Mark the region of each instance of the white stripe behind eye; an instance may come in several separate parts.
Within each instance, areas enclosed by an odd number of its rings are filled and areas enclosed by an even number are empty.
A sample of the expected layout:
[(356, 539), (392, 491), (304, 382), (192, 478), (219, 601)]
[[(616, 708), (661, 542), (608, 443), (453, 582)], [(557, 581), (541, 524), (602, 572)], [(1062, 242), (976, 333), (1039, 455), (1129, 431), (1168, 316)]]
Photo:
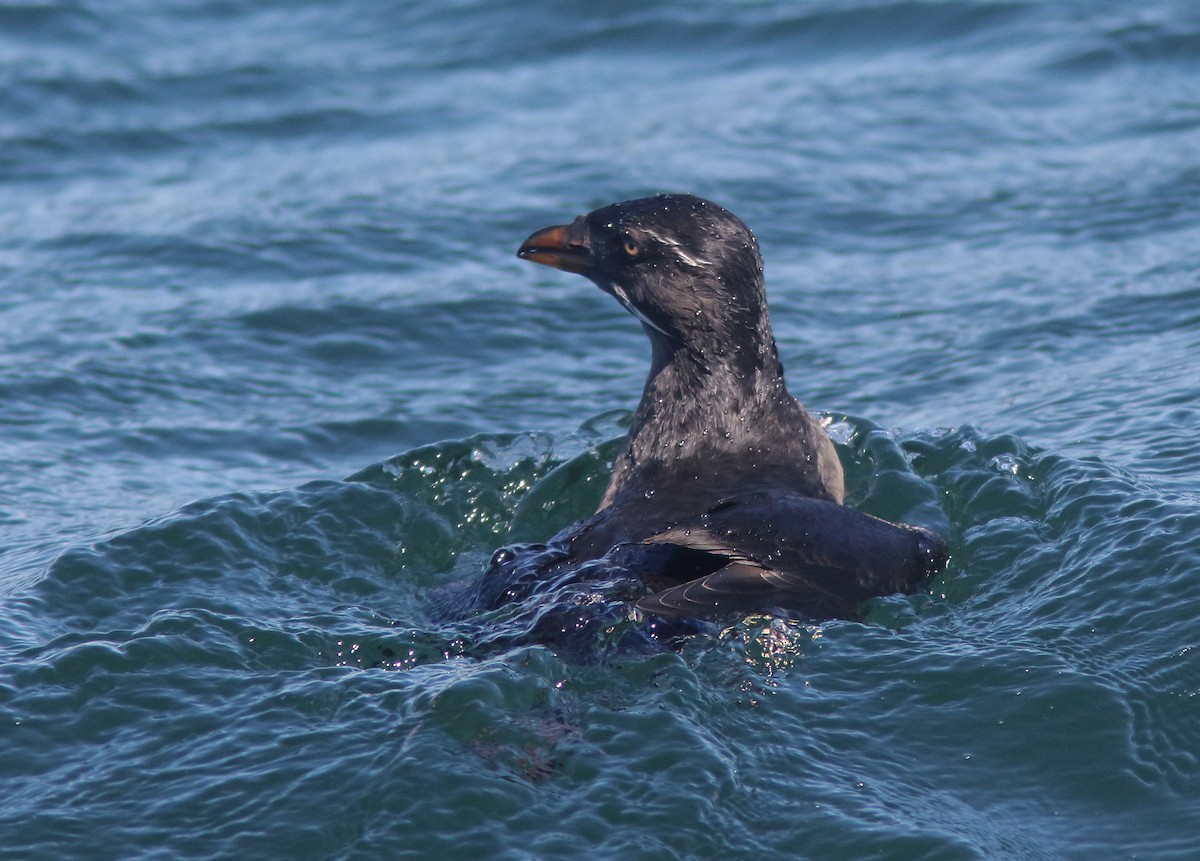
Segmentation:
[(679, 259), (686, 264), (695, 267), (705, 267), (713, 265), (711, 261), (691, 256), (683, 251), (681, 247), (677, 246), (672, 249)]
[(652, 231), (643, 229), (643, 234), (669, 250), (682, 262), (686, 265), (699, 268), (713, 265), (712, 261), (694, 256), (685, 251), (679, 241), (673, 238), (663, 236)]

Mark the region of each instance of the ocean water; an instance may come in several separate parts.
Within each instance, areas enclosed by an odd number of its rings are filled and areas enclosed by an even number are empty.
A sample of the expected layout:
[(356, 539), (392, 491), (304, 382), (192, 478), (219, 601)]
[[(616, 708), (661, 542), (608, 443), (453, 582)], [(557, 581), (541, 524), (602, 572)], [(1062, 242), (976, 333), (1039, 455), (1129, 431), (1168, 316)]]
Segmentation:
[[(1200, 858), (1200, 12), (1194, 0), (850, 0), (623, 3), (463, 1), (448, 2), (0, 1), (0, 858), (103, 859), (1162, 859)], [(514, 258), (526, 234), (604, 203), (658, 191), (691, 191), (723, 203), (753, 227), (764, 250), (774, 326), (793, 392), (830, 423), (857, 506), (939, 527), (953, 546), (951, 567), (916, 595), (875, 601), (861, 620), (806, 624), (759, 618), (685, 637), (673, 649), (627, 648), (628, 624), (563, 632), (529, 607), (462, 618), (437, 614), (437, 595), (480, 570), (497, 544), (543, 538), (594, 507), (647, 370), (648, 350), (638, 324), (588, 283)]]

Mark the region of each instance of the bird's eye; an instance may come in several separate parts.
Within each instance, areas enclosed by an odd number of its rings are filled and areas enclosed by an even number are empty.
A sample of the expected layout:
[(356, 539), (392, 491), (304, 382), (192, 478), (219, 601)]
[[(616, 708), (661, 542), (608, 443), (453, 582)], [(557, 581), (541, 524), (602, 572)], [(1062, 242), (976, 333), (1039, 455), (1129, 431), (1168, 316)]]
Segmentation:
[(641, 249), (638, 243), (630, 237), (626, 237), (623, 242), (622, 248), (627, 257), (632, 258), (636, 258), (640, 253)]

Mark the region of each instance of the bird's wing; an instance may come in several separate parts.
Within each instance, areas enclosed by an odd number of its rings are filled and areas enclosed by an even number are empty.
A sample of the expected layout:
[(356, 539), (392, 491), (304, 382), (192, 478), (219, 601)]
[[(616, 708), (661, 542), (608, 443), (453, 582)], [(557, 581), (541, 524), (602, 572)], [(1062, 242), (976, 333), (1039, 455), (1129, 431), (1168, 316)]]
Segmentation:
[(884, 521), (836, 503), (804, 497), (773, 494), (723, 501), (705, 513), (645, 538), (636, 557), (643, 567), (645, 581), (656, 591), (637, 602), (643, 610), (660, 614), (698, 616), (722, 612), (763, 612), (784, 610), (812, 617), (846, 616), (867, 599), (879, 595), (910, 591), (916, 584), (945, 566), (945, 546), (933, 533)]
[(661, 615), (682, 616), (706, 616), (725, 612), (742, 613), (792, 611), (811, 617), (835, 617), (844, 615), (853, 609), (838, 591), (822, 585), (821, 580), (838, 578), (843, 572), (831, 569), (822, 570), (811, 568), (802, 573), (785, 572), (746, 562), (730, 562), (713, 573), (643, 597), (636, 604), (644, 611)]

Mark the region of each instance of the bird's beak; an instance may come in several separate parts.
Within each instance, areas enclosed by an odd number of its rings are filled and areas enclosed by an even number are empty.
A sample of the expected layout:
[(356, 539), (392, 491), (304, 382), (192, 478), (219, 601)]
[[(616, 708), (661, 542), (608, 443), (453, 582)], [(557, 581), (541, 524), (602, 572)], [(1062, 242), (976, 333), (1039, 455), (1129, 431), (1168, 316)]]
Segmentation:
[(575, 223), (548, 227), (534, 233), (522, 244), (517, 253), (520, 258), (573, 273), (587, 274), (592, 266), (592, 256), (583, 239), (584, 229), (580, 218)]

